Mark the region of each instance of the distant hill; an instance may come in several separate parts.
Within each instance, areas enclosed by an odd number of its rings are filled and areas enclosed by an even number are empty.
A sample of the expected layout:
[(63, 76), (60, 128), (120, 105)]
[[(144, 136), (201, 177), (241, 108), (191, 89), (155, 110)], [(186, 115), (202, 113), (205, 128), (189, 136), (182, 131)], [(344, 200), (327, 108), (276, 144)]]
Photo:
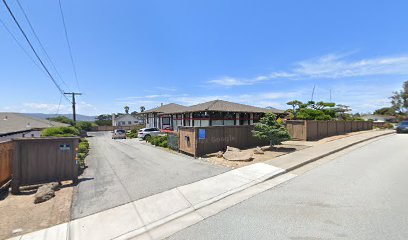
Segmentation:
[[(64, 116), (69, 118), (72, 119), (72, 114), (52, 114), (34, 113), (22, 113), (22, 114), (33, 117), (43, 119), (51, 118), (59, 116)], [(75, 116), (77, 117), (77, 121), (94, 121), (96, 116), (90, 116), (78, 114)]]

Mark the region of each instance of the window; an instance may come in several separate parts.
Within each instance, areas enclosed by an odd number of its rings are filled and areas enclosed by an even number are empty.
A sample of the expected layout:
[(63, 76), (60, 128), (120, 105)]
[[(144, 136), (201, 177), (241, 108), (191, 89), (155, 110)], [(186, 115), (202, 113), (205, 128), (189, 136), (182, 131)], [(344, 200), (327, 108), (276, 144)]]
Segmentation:
[(128, 124), (131, 125), (133, 123), (130, 121), (128, 121)]
[(31, 137), (34, 137), (34, 134), (31, 134)]
[(22, 134), (22, 137), (25, 137), (25, 134)]
[(137, 123), (137, 121), (134, 121), (134, 123)]
[(163, 125), (170, 125), (170, 118), (168, 117), (164, 117), (166, 118), (162, 118), (162, 121)]

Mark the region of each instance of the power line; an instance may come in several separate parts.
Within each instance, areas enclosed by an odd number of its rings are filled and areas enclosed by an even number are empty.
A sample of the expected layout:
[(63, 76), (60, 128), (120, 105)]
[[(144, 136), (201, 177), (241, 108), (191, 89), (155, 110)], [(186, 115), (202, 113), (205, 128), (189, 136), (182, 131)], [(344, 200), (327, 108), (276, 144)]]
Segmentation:
[(78, 89), (79, 91), (79, 83), (77, 75), (76, 67), (74, 61), (71, 47), (68, 36), (67, 28), (66, 27), (65, 18), (63, 12), (61, 0), (59, 0), (59, 6), (62, 19), (65, 35), (68, 48), (72, 65), (74, 74), (76, 81)]
[(54, 84), (60, 92), (68, 101), (70, 101), (64, 94), (64, 92), (58, 84), (45, 65), (34, 48), (32, 44), (28, 38), (26, 34), (22, 28), (11, 10), (6, 1), (7, 0), (2, 0), (3, 3), (6, 7), (9, 13), (18, 27), (20, 31), (23, 35), (25, 39), (34, 53), (36, 57), (43, 67)]
[(27, 51), (15, 36), (12, 32), (7, 26), (4, 21), (0, 18), (0, 22), (13, 39), (16, 43), (30, 60), (34, 63), (37, 68), (46, 75), (46, 73), (42, 67), (41, 69), (41, 67)]
[(53, 69), (57, 74), (62, 83), (69, 89), (69, 86), (66, 84), (61, 75), (57, 69), (55, 65), (49, 56), (38, 36), (32, 25), (30, 20), (29, 20), (28, 16), (25, 11), (21, 3), (20, 4), (20, 0), (16, 0), (20, 9), (22, 12), (33, 34), (39, 44), (40, 47), (42, 51), (51, 65)]

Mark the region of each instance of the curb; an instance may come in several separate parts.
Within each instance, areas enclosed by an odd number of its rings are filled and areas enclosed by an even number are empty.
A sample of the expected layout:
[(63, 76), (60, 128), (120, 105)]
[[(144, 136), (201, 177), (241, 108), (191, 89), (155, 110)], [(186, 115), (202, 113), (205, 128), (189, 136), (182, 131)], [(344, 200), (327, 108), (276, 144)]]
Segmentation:
[(117, 239), (128, 239), (140, 237), (142, 234), (147, 233), (152, 230), (160, 227), (165, 224), (167, 224), (190, 213), (210, 205), (232, 195), (239, 192), (263, 182), (270, 180), (290, 172), (303, 166), (323, 158), (346, 149), (355, 145), (374, 139), (395, 133), (393, 132), (388, 132), (383, 134), (364, 139), (347, 145), (337, 149), (313, 158), (277, 173), (269, 177), (265, 177), (260, 181), (253, 182), (246, 185), (230, 191), (208, 200), (203, 204), (203, 203), (198, 206), (194, 207), (188, 211), (182, 211), (177, 213), (171, 214), (174, 216), (168, 216), (168, 221), (163, 221), (158, 224), (151, 223), (151, 227), (145, 225), (145, 231), (138, 231), (133, 234), (131, 232), (117, 237)]
[(301, 163), (291, 167), (287, 169), (286, 170), (284, 173), (287, 173), (306, 165), (333, 154), (341, 151), (358, 144), (374, 139), (388, 135), (395, 134), (395, 132), (388, 132), (386, 133), (368, 138), (352, 143), (337, 149), (324, 154), (313, 158)]

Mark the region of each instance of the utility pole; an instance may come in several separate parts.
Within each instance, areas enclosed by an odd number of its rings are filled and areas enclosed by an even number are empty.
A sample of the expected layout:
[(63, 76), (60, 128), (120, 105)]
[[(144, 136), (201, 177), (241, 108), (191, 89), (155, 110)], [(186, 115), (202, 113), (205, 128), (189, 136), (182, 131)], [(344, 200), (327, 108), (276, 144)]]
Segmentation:
[(75, 96), (78, 95), (82, 95), (82, 93), (78, 93), (72, 92), (70, 93), (63, 93), (66, 95), (72, 95), (72, 102), (73, 116), (73, 120), (75, 124), (76, 122), (76, 111), (75, 104), (76, 106)]

